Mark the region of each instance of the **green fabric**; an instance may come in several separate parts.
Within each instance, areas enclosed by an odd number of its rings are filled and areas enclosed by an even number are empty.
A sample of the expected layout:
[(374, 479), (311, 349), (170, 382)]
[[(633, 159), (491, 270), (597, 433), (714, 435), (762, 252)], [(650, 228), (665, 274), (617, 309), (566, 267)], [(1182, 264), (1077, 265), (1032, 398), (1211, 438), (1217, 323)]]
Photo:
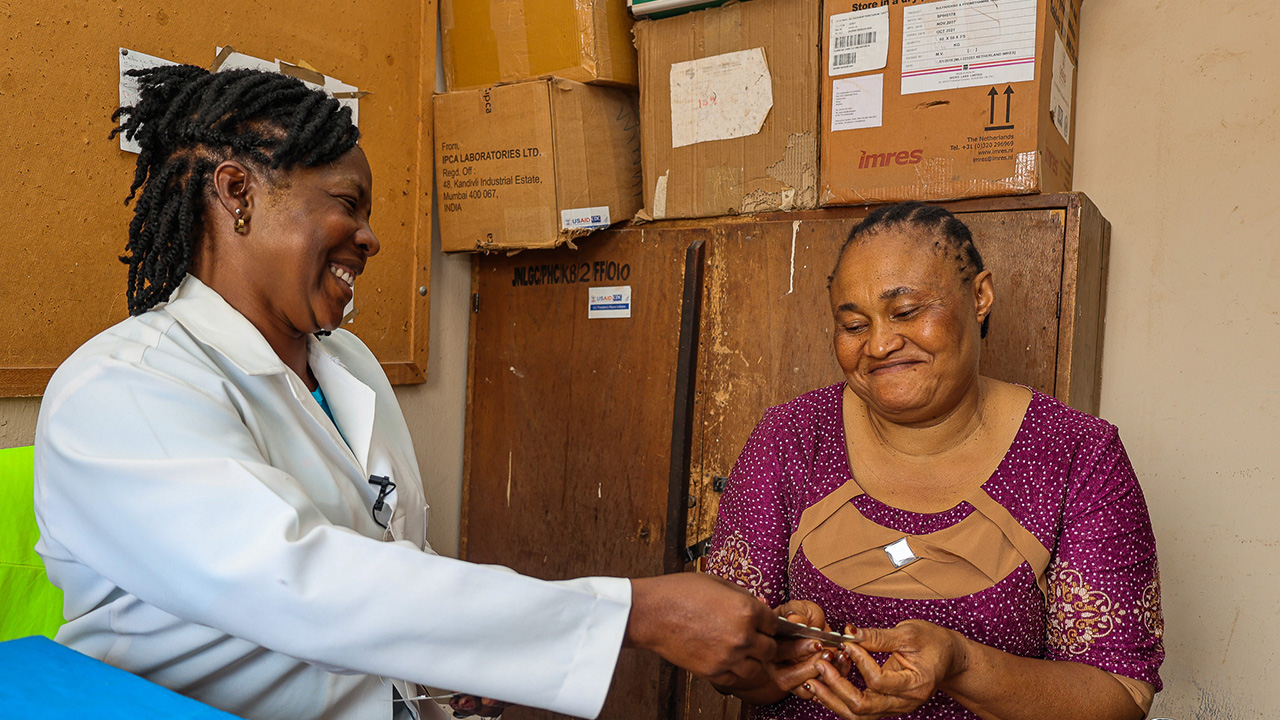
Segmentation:
[(39, 534), (33, 511), (33, 469), (34, 447), (28, 446), (0, 450), (0, 642), (32, 635), (43, 635), (52, 638), (64, 621), (62, 616), (63, 598), (61, 590), (50, 583), (41, 560), (34, 550)]

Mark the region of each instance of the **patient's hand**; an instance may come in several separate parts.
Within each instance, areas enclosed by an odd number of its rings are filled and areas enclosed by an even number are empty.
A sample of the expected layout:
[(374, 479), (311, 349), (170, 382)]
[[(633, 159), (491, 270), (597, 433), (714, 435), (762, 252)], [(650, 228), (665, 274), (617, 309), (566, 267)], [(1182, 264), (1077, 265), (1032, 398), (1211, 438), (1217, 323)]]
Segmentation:
[[(732, 693), (749, 702), (762, 705), (777, 702), (792, 693), (808, 699), (814, 696), (805, 686), (808, 682), (818, 677), (820, 670), (818, 663), (821, 659), (847, 673), (851, 666), (851, 660), (842, 649), (811, 639), (797, 638), (777, 641), (777, 652), (772, 660), (763, 664), (761, 672), (731, 684), (715, 684), (720, 691)], [(829, 630), (823, 611), (816, 604), (806, 600), (793, 600), (774, 609), (777, 614), (793, 622)]]
[(484, 698), (462, 693), (456, 693), (450, 699), (449, 704), (455, 718), (461, 718), (477, 716), (490, 718), (499, 716), (510, 704), (488, 698)]

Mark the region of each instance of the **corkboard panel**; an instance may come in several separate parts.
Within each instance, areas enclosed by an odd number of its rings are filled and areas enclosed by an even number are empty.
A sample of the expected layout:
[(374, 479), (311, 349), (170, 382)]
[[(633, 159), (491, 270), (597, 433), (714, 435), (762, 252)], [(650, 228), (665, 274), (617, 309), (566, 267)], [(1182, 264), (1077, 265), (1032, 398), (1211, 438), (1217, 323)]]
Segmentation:
[(371, 347), (395, 384), (424, 381), (427, 355), (431, 229), (432, 158), (430, 102), (435, 80), (436, 0), (266, 0), (249, 4), (191, 3), (176, 4), (150, 0), (105, 2), (0, 0), (0, 105), (5, 111), (5, 136), (0, 155), (7, 173), (6, 232), (0, 235), (0, 254), (9, 260), (9, 277), (0, 287), (5, 329), (0, 335), (0, 396), (39, 396), (56, 366), (88, 338), (126, 317), (125, 266), (115, 259), (124, 251), (131, 210), (123, 205), (136, 159), (107, 137), (112, 125), (108, 117), (118, 102), (118, 49), (122, 47), (180, 62), (208, 66), (218, 44), (258, 57), (305, 63), (371, 94), (360, 100), (360, 124), (374, 179), (373, 226), (383, 246), (357, 285), (358, 318), (349, 327)]

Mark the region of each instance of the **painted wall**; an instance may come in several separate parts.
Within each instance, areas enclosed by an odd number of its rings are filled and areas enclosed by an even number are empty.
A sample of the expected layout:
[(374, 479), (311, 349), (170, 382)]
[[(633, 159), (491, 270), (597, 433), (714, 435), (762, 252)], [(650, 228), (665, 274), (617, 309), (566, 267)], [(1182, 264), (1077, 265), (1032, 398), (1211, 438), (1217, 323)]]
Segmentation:
[(468, 255), (446, 255), (441, 252), (438, 228), (433, 240), (429, 365), (426, 384), (397, 387), (396, 393), (412, 435), (424, 482), (426, 498), (432, 509), (428, 530), (428, 541), (437, 552), (455, 558), (458, 554), (462, 483), (468, 340), (470, 312), (471, 261)]
[[(1272, 197), (1280, 158), (1280, 47), (1271, 37), (1280, 20), (1280, 8), (1268, 0), (1211, 4), (1093, 0), (1083, 10), (1078, 94), (1076, 187), (1088, 193), (1114, 225), (1101, 414), (1118, 425), (1146, 490), (1160, 544), (1169, 654), (1164, 673), (1167, 689), (1157, 699), (1152, 715), (1187, 720), (1237, 720), (1271, 716), (1280, 703), (1280, 684), (1271, 680), (1280, 641), (1280, 534), (1272, 518), (1280, 507), (1280, 207)], [(427, 384), (397, 391), (411, 426), (434, 510), (429, 539), (443, 554), (456, 554), (461, 471), (469, 285), (469, 259), (437, 254), (432, 274), (431, 358)], [(38, 404), (33, 400), (0, 400), (0, 447), (30, 443)]]
[(1205, 720), (1275, 717), (1280, 701), (1280, 682), (1274, 681), (1280, 639), (1280, 526), (1274, 521), (1280, 501), (1280, 209), (1274, 197), (1280, 158), (1280, 46), (1274, 39), (1280, 8), (1268, 0), (1207, 3), (1091, 0), (1082, 9), (1075, 188), (1087, 191), (1113, 225), (1101, 413), (1118, 427), (1141, 478), (1153, 516), (1162, 566), (1168, 659), (1162, 673), (1168, 690), (1157, 698), (1152, 717)]

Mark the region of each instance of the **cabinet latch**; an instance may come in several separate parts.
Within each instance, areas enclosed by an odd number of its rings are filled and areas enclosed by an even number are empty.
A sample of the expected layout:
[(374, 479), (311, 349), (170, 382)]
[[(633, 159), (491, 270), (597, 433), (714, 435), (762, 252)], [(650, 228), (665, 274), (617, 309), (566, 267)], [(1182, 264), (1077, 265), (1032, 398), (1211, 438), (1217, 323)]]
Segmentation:
[(707, 554), (707, 547), (709, 542), (708, 538), (685, 548), (682, 553), (682, 558), (685, 563), (691, 563), (703, 557)]

